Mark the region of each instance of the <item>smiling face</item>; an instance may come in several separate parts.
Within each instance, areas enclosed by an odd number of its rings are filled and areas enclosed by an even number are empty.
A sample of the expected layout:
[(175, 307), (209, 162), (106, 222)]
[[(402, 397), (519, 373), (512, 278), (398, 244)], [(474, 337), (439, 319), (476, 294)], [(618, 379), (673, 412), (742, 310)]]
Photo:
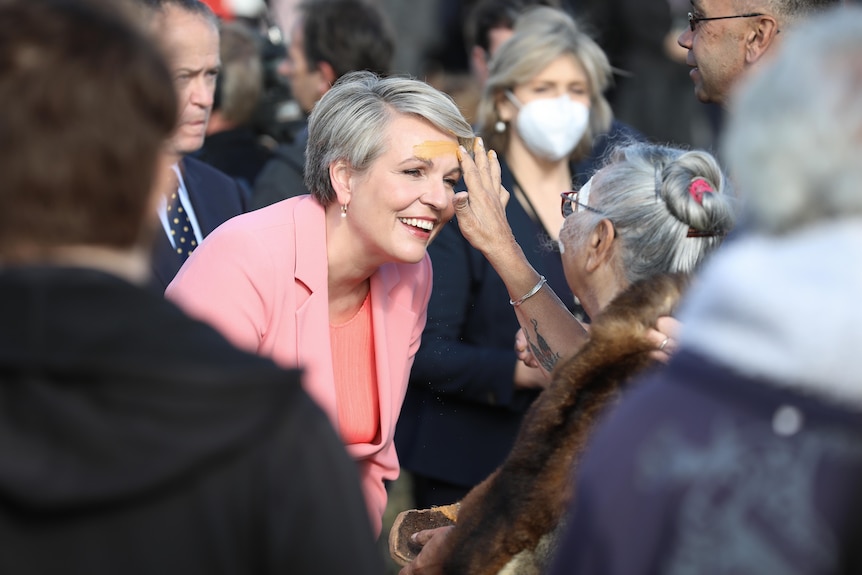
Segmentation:
[(162, 24), (162, 34), (168, 54), (177, 94), (180, 115), (176, 131), (171, 137), (169, 146), (174, 154), (183, 155), (198, 150), (203, 144), (210, 113), (212, 109), (216, 79), (220, 68), (219, 35), (216, 26), (204, 16), (188, 12), (173, 5), (166, 5)]
[(337, 186), (338, 204), (350, 203), (346, 222), (356, 240), (357, 253), (367, 260), (368, 265), (374, 266), (389, 262), (417, 263), (423, 259), (428, 243), (438, 234), (444, 224), (454, 216), (453, 196), (455, 187), (461, 176), (461, 168), (455, 152), (458, 144), (457, 138), (441, 131), (428, 122), (417, 117), (395, 114), (386, 131), (384, 151), (364, 173), (350, 172), (348, 186)]
[[(687, 26), (678, 39), (679, 45), (688, 50), (686, 62), (691, 69), (690, 76), (695, 86), (695, 95), (701, 102), (725, 104), (732, 86), (745, 70), (745, 35), (751, 23), (750, 19), (741, 18), (697, 22), (694, 32)], [(697, 18), (728, 16), (743, 13), (733, 0), (691, 0), (691, 12)]]

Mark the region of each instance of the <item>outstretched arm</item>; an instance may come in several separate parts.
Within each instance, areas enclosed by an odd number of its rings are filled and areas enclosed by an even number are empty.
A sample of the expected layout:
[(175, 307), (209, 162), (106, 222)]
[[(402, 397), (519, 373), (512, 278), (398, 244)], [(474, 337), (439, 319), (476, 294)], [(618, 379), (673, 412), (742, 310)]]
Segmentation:
[(475, 138), (474, 159), (461, 147), (460, 159), (468, 191), (455, 194), (454, 203), (460, 229), (464, 237), (487, 258), (507, 287), (518, 320), (523, 329), (532, 353), (545, 373), (550, 373), (560, 358), (569, 356), (576, 352), (586, 340), (587, 330), (568, 310), (553, 290), (541, 281), (541, 277), (531, 265), (513, 235), (506, 217), (505, 207), (509, 199), (509, 193), (501, 184), (500, 166), (495, 151), (486, 152), (481, 138)]

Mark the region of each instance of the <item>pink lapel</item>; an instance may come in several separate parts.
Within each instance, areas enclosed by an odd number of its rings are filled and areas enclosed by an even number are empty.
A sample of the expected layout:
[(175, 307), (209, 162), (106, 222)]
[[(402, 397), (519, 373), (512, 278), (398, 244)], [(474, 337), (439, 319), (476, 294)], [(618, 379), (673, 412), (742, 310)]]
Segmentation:
[(299, 364), (308, 370), (306, 389), (329, 416), (332, 422), (337, 422), (337, 410), (331, 356), (327, 278), (326, 235), (324, 222), (325, 210), (318, 202), (309, 196), (302, 199), (293, 211), (296, 249), (295, 287), (296, 307), (296, 355)]
[[(294, 211), (295, 227), (296, 263), (295, 275), (297, 337), (296, 342), (298, 363), (309, 370), (310, 383), (306, 387), (333, 422), (337, 422), (337, 407), (331, 357), (331, 346), (329, 332), (326, 243), (324, 208), (310, 197), (298, 203)], [(386, 263), (371, 278), (372, 317), (380, 403), (382, 442), (384, 446), (391, 440), (407, 384), (410, 339), (420, 311), (414, 308), (416, 286), (411, 282), (405, 282), (400, 270), (412, 267)], [(352, 446), (351, 452), (359, 456), (374, 452), (379, 446)]]

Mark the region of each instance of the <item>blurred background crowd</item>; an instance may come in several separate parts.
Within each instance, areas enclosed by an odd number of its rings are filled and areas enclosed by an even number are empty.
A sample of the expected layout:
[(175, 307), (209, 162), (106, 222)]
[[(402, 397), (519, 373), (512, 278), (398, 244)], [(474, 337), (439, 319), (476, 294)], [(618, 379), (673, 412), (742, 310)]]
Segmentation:
[[(685, 63), (685, 52), (675, 40), (686, 25), (690, 4), (685, 0), (423, 0), (409, 3), (402, 0), (364, 0), (381, 15), (380, 29), (393, 41), (390, 67), (383, 72), (420, 78), (454, 97), (468, 121), (474, 122), (483, 80), (476, 58), (488, 60), (494, 45), (493, 29), (510, 28), (516, 15), (529, 5), (540, 4), (561, 8), (576, 18), (581, 28), (595, 39), (608, 56), (613, 70), (613, 81), (606, 95), (612, 106), (615, 117), (653, 141), (709, 149), (714, 146), (721, 123), (720, 107), (698, 103), (691, 95), (691, 83)], [(256, 177), (273, 147), (293, 140), (302, 127), (307, 112), (296, 92), (302, 71), (291, 65), (290, 46), (296, 43), (296, 30), (304, 9), (300, 0), (206, 0), (223, 22), (228, 22), (227, 41), (223, 39), (224, 77), (232, 76), (229, 61), (249, 57), (232, 38), (246, 31), (252, 35), (260, 61), (259, 81), (244, 63), (236, 67), (246, 75), (230, 83), (261, 84), (258, 105), (250, 107), (247, 94), (242, 99), (245, 109), (234, 115), (234, 124), (251, 129), (264, 147), (253, 159), (244, 139), (242, 160), (229, 159), (218, 150), (240, 143), (221, 134), (216, 122), (211, 122), (209, 139), (201, 156), (230, 175), (246, 179)], [(336, 35), (339, 23), (330, 24), (329, 33)], [(329, 9), (343, 12), (349, 2)], [(217, 100), (215, 109), (230, 103)]]

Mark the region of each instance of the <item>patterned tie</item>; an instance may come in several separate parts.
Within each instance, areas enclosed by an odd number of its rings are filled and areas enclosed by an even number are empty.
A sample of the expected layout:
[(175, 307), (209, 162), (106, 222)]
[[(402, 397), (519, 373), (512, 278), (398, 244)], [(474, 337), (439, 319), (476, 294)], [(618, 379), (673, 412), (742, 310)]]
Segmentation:
[(167, 215), (170, 228), (177, 254), (184, 260), (188, 257), (197, 246), (196, 238), (186, 211), (180, 199), (178, 191), (176, 190), (170, 195), (167, 207)]

